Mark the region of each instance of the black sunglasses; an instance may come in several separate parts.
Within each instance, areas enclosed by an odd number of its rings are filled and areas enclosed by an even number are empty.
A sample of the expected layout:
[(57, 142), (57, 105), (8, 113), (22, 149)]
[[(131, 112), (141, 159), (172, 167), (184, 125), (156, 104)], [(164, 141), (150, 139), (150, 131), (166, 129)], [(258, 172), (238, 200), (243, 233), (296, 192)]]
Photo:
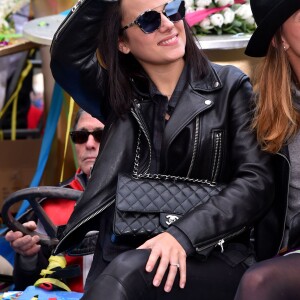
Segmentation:
[(72, 140), (75, 144), (81, 144), (86, 143), (89, 137), (89, 135), (92, 135), (96, 142), (100, 143), (103, 131), (104, 130), (99, 129), (91, 132), (83, 130), (75, 131), (70, 132), (70, 136)]
[[(147, 34), (152, 33), (160, 28), (161, 24), (161, 13), (151, 9), (144, 12), (140, 15), (132, 22), (122, 28), (121, 31), (122, 32), (136, 24), (143, 32)], [(185, 2), (180, 0), (174, 0), (166, 3), (162, 12), (168, 19), (174, 23), (178, 22), (184, 18), (185, 14)]]

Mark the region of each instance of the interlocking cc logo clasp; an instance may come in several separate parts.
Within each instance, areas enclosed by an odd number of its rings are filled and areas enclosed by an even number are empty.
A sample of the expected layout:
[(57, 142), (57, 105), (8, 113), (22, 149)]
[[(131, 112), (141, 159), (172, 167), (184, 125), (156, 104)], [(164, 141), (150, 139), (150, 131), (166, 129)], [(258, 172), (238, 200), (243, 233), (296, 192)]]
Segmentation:
[(171, 225), (171, 224), (179, 219), (179, 217), (175, 215), (167, 215), (166, 218), (166, 220), (167, 218), (166, 223), (168, 226)]

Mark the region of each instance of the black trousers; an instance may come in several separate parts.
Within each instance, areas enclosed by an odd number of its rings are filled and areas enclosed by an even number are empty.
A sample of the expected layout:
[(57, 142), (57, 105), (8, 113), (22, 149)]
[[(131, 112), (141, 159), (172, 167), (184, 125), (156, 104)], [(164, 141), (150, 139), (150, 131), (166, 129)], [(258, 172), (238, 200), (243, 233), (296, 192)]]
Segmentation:
[(152, 282), (156, 269), (150, 273), (145, 272), (145, 267), (150, 251), (148, 250), (130, 250), (116, 257), (94, 281), (90, 285), (81, 300), (104, 300), (108, 299), (113, 300), (135, 300), (140, 299), (144, 300), (161, 299), (167, 300), (168, 299), (177, 300), (182, 299), (186, 300), (190, 299), (213, 300), (228, 300), (233, 299), (240, 280), (247, 267), (243, 259), (238, 255), (236, 259), (229, 261), (227, 257), (220, 253), (220, 251), (214, 251), (205, 262), (196, 258), (198, 257), (187, 257), (187, 283), (184, 289), (179, 289), (179, 272), (176, 278), (170, 294), (163, 291), (166, 276), (158, 288), (153, 286)]

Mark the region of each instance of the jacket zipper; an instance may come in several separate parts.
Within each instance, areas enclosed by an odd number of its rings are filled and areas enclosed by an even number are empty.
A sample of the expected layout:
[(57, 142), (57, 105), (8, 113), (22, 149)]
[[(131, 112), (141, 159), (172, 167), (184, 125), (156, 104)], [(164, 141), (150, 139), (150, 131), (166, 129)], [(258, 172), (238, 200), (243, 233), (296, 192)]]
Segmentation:
[(211, 180), (214, 182), (216, 182), (220, 167), (221, 158), (222, 140), (222, 136), (223, 136), (221, 131), (219, 131), (213, 133), (214, 149), (213, 156), (212, 175)]
[(56, 32), (54, 38), (55, 41), (59, 36), (61, 32), (73, 17), (74, 17), (75, 13), (78, 9), (86, 0), (78, 0), (78, 2), (72, 7), (70, 12), (69, 14), (63, 21)]
[(194, 164), (198, 147), (199, 137), (200, 127), (200, 123), (199, 116), (197, 116), (196, 119), (195, 137), (194, 142), (192, 157), (191, 162), (187, 175), (187, 177), (190, 177)]
[(109, 207), (115, 202), (115, 198), (109, 202), (104, 206), (100, 209), (93, 213), (88, 217), (84, 219), (71, 230), (70, 231), (66, 236), (61, 239), (59, 243), (56, 247), (54, 251), (55, 252), (56, 252), (60, 244), (74, 231), (82, 225), (87, 222), (91, 219), (95, 217), (95, 216), (99, 214)]
[(150, 135), (145, 124), (143, 119), (140, 114), (139, 109), (139, 102), (138, 104), (136, 98), (134, 101), (135, 105), (134, 106), (134, 111), (132, 108), (131, 111), (133, 115), (137, 121), (146, 138), (149, 148), (149, 160), (148, 165), (144, 173), (146, 173), (149, 171), (152, 158), (151, 143), (150, 139)]
[(84, 0), (78, 0), (78, 1), (71, 9), (71, 10), (73, 14), (75, 10), (76, 11), (82, 3)]
[(217, 239), (210, 243), (202, 247), (196, 247), (196, 252), (199, 253), (207, 249), (213, 247), (217, 247), (218, 245), (221, 249), (221, 253), (225, 252), (224, 251), (224, 243), (233, 238), (239, 235), (245, 231), (247, 227), (246, 226), (241, 229), (235, 232), (228, 235), (226, 235)]

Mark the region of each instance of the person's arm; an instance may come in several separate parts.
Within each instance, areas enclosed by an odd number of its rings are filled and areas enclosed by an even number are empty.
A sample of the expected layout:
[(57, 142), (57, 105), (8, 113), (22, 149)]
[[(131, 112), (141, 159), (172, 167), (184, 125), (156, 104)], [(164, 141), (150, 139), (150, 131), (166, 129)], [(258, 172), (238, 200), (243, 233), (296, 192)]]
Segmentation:
[[(14, 282), (15, 286), (15, 290), (24, 290), (28, 285), (33, 285), (36, 280), (40, 277), (40, 271), (47, 266), (50, 253), (45, 254), (45, 249), (42, 249), (40, 245), (38, 244), (40, 239), (36, 234), (36, 236), (24, 235), (18, 231), (14, 232), (9, 230), (5, 236), (5, 238), (10, 244), (14, 251), (16, 252), (15, 257), (13, 273)], [(26, 228), (32, 230), (36, 230), (37, 226), (34, 221), (30, 221), (23, 224)]]
[[(105, 72), (101, 67), (96, 56), (97, 42), (97, 37), (101, 24), (101, 20), (106, 17), (104, 12), (111, 3), (117, 1), (91, 0), (85, 0), (75, 9), (70, 12), (55, 34), (51, 46), (51, 67), (52, 73), (57, 83), (73, 97), (80, 107), (98, 119), (103, 120), (103, 116), (101, 110), (101, 103), (105, 97), (106, 87), (102, 85), (103, 81), (101, 78)], [(100, 25), (95, 27), (95, 23)]]
[[(14, 251), (19, 254), (25, 256), (33, 256), (39, 252), (41, 247), (38, 243), (39, 243), (40, 239), (38, 235), (30, 236), (32, 235), (24, 235), (22, 232), (18, 231), (13, 231), (11, 230), (6, 233), (5, 238), (10, 244)], [(25, 223), (23, 223), (23, 226), (29, 230), (33, 231), (37, 229), (37, 224), (33, 221), (29, 221)]]
[(51, 255), (45, 254), (42, 250), (33, 256), (28, 257), (16, 253), (15, 257), (13, 275), (14, 282), (15, 286), (15, 290), (23, 291), (27, 287), (34, 284), (41, 276), (40, 275), (41, 270), (46, 268), (48, 265), (48, 257)]
[[(252, 227), (259, 217), (263, 216), (269, 207), (273, 199), (273, 174), (270, 155), (260, 149), (255, 134), (250, 127), (252, 115), (250, 109), (251, 105), (252, 89), (247, 76), (233, 68), (227, 80), (232, 80), (235, 84), (230, 91), (230, 96), (227, 101), (229, 106), (229, 123), (228, 142), (230, 144), (225, 151), (229, 151), (230, 160), (227, 164), (231, 171), (231, 180), (227, 183), (227, 187), (204, 204), (195, 208), (192, 212), (187, 214), (171, 226), (167, 231), (177, 238), (177, 233), (181, 240), (185, 236), (193, 246), (194, 250), (204, 249), (203, 253), (209, 245), (213, 248), (219, 241), (224, 240), (225, 243), (242, 231)], [(189, 244), (185, 244), (189, 247), (185, 252), (190, 253), (190, 249)], [(197, 223), (197, 227), (192, 225)]]

